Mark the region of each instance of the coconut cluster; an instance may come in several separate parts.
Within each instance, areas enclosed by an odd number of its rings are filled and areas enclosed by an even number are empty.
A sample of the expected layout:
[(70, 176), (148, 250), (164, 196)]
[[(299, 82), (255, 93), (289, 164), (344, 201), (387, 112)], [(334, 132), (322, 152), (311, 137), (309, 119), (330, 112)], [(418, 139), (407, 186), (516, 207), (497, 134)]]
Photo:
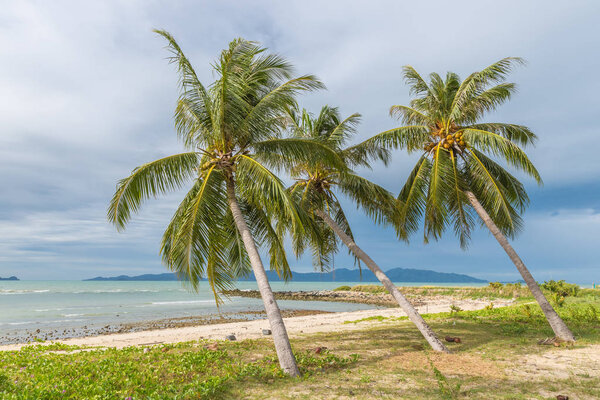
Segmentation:
[(467, 145), (464, 139), (464, 132), (456, 132), (458, 133), (448, 134), (444, 136), (443, 134), (435, 135), (440, 137), (439, 140), (427, 143), (424, 147), (425, 152), (430, 152), (438, 146), (440, 146), (444, 149), (449, 150), (451, 147), (461, 152), (464, 150)]

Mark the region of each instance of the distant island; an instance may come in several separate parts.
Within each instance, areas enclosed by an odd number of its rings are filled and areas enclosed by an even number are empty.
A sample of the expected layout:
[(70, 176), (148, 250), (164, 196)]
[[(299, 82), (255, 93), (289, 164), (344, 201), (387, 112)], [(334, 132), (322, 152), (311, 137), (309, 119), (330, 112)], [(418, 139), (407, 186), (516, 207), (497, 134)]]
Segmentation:
[[(394, 268), (386, 272), (389, 278), (395, 282), (449, 283), (486, 283), (487, 280), (478, 279), (464, 274), (436, 272), (436, 271), (416, 269)], [(311, 272), (306, 273), (302, 272), (292, 272), (292, 282), (332, 282), (336, 281), (345, 282), (378, 282), (378, 280), (370, 270), (363, 268), (362, 275), (358, 269), (351, 269), (341, 268), (327, 273)], [(146, 274), (135, 276), (122, 275), (114, 277), (97, 277), (89, 279), (85, 279), (85, 281), (174, 281), (178, 280), (174, 273), (164, 273), (160, 274)], [(267, 276), (270, 281), (282, 281), (275, 271), (267, 271)], [(247, 277), (239, 279), (239, 281), (255, 281), (254, 276), (251, 274)]]
[(10, 276), (12, 277), (4, 278), (0, 277), (0, 281), (19, 281), (19, 279), (15, 276)]

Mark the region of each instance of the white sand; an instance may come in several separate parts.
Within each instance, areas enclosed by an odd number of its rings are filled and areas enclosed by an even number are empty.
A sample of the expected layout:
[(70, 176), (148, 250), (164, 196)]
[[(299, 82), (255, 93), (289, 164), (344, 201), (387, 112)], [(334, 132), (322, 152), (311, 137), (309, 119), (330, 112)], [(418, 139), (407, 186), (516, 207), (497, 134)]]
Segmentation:
[[(224, 340), (226, 335), (234, 334), (238, 340), (259, 338), (264, 337), (261, 330), (270, 328), (267, 319), (259, 320), (218, 324), (165, 329), (84, 337), (45, 342), (45, 344), (58, 343), (80, 346), (111, 347), (118, 348), (190, 341), (202, 339), (215, 339)], [(349, 312), (330, 313), (307, 316), (284, 318), (288, 332), (291, 337), (318, 332), (345, 331), (360, 329), (364, 327), (364, 323), (347, 324), (343, 322), (357, 320), (374, 316), (394, 317), (407, 315), (398, 308)], [(451, 305), (455, 305), (464, 310), (472, 310), (481, 309), (488, 305), (490, 301), (437, 299), (432, 303), (418, 307), (418, 311), (422, 313), (431, 313), (448, 312)], [(19, 349), (27, 344), (0, 345), (0, 351), (10, 351)], [(510, 300), (493, 301), (495, 307), (500, 307), (512, 304)]]

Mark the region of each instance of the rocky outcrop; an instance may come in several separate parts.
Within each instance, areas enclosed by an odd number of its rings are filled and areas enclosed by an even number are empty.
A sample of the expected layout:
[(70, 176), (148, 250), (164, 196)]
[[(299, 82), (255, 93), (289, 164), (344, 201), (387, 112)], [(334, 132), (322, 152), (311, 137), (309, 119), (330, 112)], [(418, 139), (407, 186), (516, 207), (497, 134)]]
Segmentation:
[[(276, 300), (291, 300), (314, 301), (327, 301), (369, 304), (390, 307), (397, 307), (398, 305), (391, 295), (387, 293), (370, 293), (351, 291), (339, 291), (322, 290), (318, 291), (280, 291), (274, 292)], [(255, 290), (242, 290), (237, 289), (224, 292), (226, 296), (237, 297), (241, 297), (260, 298), (259, 292)], [(414, 305), (419, 305), (419, 301), (411, 300)]]

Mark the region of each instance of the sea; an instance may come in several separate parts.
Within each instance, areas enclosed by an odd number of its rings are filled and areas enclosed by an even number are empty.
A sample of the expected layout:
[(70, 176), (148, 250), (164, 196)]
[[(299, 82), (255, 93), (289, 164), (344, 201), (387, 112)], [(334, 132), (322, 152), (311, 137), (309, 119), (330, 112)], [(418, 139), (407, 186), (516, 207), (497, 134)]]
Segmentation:
[[(0, 281), (0, 344), (13, 343), (28, 335), (40, 336), (46, 332), (59, 331), (81, 332), (83, 326), (88, 332), (101, 327), (177, 318), (245, 314), (263, 310), (262, 299), (236, 297), (224, 298), (224, 302), (218, 306), (207, 282), (201, 282), (197, 293), (177, 281)], [(333, 312), (352, 311), (377, 308), (377, 306), (353, 303), (310, 301), (278, 300), (281, 310), (316, 310)], [(333, 289), (340, 286), (362, 284), (359, 282), (270, 282), (274, 291), (304, 291)], [(256, 290), (256, 282), (236, 282), (236, 288), (243, 290)], [(429, 283), (398, 283), (399, 286), (414, 286), (433, 285)], [(436, 284), (436, 286), (462, 286), (456, 283)], [(480, 286), (470, 283), (463, 286)]]

